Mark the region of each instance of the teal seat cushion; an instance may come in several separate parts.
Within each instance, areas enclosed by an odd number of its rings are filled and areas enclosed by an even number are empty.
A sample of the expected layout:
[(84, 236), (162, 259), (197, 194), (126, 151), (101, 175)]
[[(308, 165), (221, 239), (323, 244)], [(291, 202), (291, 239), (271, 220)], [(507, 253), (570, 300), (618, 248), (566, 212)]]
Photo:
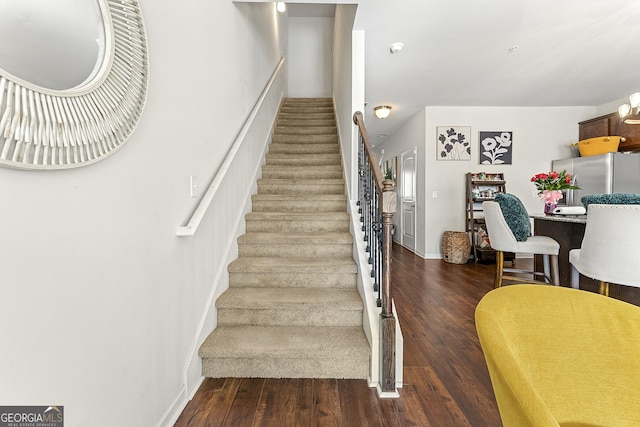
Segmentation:
[(499, 205), (507, 224), (513, 233), (517, 241), (526, 241), (531, 235), (531, 224), (526, 209), (520, 200), (512, 194), (507, 193), (505, 194), (497, 194), (494, 199)]
[(587, 210), (589, 204), (614, 204), (618, 205), (627, 204), (631, 204), (635, 205), (640, 204), (640, 194), (633, 194), (617, 193), (615, 194), (595, 194), (585, 195), (580, 199), (583, 205)]

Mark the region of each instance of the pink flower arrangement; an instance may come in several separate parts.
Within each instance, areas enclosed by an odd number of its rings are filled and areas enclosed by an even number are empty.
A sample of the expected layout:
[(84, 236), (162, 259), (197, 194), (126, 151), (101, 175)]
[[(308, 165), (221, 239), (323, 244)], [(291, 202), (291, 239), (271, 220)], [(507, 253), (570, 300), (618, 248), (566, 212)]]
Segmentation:
[(572, 175), (567, 173), (566, 170), (561, 172), (551, 171), (547, 173), (540, 173), (533, 176), (531, 180), (536, 186), (541, 200), (547, 204), (556, 204), (558, 200), (564, 198), (561, 190), (568, 189), (578, 189), (580, 188), (572, 184), (573, 180)]

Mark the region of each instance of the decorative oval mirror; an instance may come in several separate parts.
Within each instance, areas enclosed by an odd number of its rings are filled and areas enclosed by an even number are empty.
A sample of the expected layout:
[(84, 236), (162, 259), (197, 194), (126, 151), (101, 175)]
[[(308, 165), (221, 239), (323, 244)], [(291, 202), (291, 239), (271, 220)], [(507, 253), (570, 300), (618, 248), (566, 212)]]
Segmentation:
[(148, 71), (147, 45), (141, 13), (137, 0), (22, 0), (18, 2), (5, 2), (0, 5), (0, 165), (16, 168), (33, 169), (66, 169), (95, 163), (114, 153), (130, 136), (140, 119), (146, 98)]

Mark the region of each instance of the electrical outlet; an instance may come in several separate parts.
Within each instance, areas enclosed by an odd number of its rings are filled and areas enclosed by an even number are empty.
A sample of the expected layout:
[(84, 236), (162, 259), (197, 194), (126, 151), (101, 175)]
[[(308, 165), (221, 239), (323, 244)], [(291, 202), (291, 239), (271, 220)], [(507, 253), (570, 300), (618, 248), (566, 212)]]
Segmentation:
[(198, 177), (196, 176), (191, 176), (190, 179), (190, 197), (193, 198), (197, 198), (198, 196), (199, 191), (198, 184)]

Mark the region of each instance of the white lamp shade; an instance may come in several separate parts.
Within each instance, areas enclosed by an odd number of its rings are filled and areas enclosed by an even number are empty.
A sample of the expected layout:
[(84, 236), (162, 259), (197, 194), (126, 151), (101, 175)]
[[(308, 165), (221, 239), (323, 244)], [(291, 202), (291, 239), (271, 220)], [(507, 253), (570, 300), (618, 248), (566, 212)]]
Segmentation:
[(628, 104), (623, 104), (618, 107), (618, 109), (619, 115), (621, 119), (624, 119), (629, 114), (631, 110), (631, 106)]
[(378, 106), (374, 108), (374, 112), (377, 117), (381, 119), (384, 119), (388, 117), (390, 113), (392, 107), (384, 105), (382, 106)]

